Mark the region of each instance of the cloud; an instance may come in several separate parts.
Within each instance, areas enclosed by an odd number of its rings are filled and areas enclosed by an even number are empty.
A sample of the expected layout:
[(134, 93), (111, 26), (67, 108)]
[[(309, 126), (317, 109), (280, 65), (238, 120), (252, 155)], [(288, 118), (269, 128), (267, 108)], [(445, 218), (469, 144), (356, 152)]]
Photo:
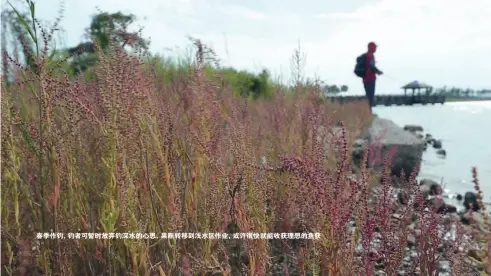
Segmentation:
[[(353, 65), (353, 58), (363, 51), (368, 41), (376, 41), (380, 46), (376, 57), (386, 73), (398, 79), (402, 83), (410, 81), (414, 78), (424, 80), (435, 85), (453, 84), (463, 86), (491, 86), (491, 81), (485, 72), (491, 72), (491, 59), (487, 52), (491, 45), (491, 2), (486, 0), (471, 0), (464, 3), (453, 0), (415, 0), (411, 1), (391, 0), (384, 0), (375, 4), (363, 6), (352, 12), (344, 13), (318, 13), (313, 16), (340, 27), (324, 40), (313, 43), (310, 53), (319, 53), (326, 48), (337, 57), (337, 65), (332, 64), (328, 70), (337, 79), (348, 79), (335, 72), (335, 68), (343, 72), (351, 72)], [(379, 84), (384, 92), (391, 93), (398, 88), (382, 77)], [(328, 60), (319, 56), (318, 60)], [(349, 82), (355, 83), (356, 79)]]
[(241, 6), (234, 5), (230, 5), (228, 6), (220, 6), (219, 5), (218, 10), (220, 10), (225, 14), (250, 20), (263, 20), (266, 18), (266, 14)]
[[(306, 73), (311, 76), (317, 74), (329, 83), (346, 84), (359, 93), (363, 90), (360, 81), (352, 72), (356, 56), (366, 50), (366, 44), (370, 41), (376, 41), (380, 46), (376, 56), (378, 64), (390, 78), (381, 77), (378, 86), (378, 93), (395, 93), (401, 85), (416, 79), (437, 86), (491, 87), (491, 57), (488, 52), (491, 47), (491, 0), (469, 0), (464, 2), (455, 0), (383, 0), (370, 2), (358, 0), (333, 4), (317, 0), (306, 0), (300, 7), (295, 1), (285, 0), (274, 5), (257, 0), (244, 1), (232, 0), (158, 0), (122, 1), (109, 0), (103, 1), (88, 0), (84, 1), (67, 0), (65, 21), (63, 25), (67, 32), (67, 44), (76, 44), (90, 20), (89, 15), (96, 12), (94, 8), (97, 4), (104, 10), (114, 12), (116, 7), (121, 11), (135, 13), (140, 19), (139, 23), (145, 26), (144, 35), (152, 37), (152, 49), (159, 52), (168, 47), (189, 45), (185, 35), (192, 35), (213, 46), (224, 63), (243, 69), (256, 69), (257, 64), (288, 76), (289, 59), (300, 38), (302, 50), (307, 53)], [(57, 0), (48, 0), (37, 8), (44, 18), (54, 18)]]
[[(426, 52), (431, 55), (444, 55), (465, 49), (467, 43), (481, 44), (484, 48), (490, 40), (485, 33), (491, 33), (491, 17), (491, 1), (483, 0), (471, 0), (464, 4), (460, 1), (452, 0), (414, 0), (410, 1), (394, 0), (384, 0), (376, 4), (362, 7), (351, 13), (339, 13), (327, 14), (326, 18), (338, 20), (338, 24), (343, 25), (342, 29), (331, 36), (331, 40), (333, 39), (354, 41), (379, 39), (382, 44), (398, 46), (399, 47), (391, 47), (389, 51), (396, 51), (396, 49), (419, 50), (423, 56)], [(353, 36), (356, 32), (359, 36)], [(383, 48), (387, 50), (388, 46)]]

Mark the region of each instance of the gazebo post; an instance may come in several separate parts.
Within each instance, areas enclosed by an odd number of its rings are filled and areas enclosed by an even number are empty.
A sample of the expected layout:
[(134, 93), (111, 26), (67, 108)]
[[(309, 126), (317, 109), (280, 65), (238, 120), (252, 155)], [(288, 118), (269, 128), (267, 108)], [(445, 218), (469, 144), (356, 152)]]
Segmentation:
[[(428, 102), (430, 95), (432, 91), (432, 87), (426, 84), (422, 83), (418, 81), (414, 81), (400, 88), (404, 89), (404, 97), (407, 98), (408, 105), (409, 104)], [(412, 91), (411, 97), (408, 96), (407, 89), (411, 89)]]

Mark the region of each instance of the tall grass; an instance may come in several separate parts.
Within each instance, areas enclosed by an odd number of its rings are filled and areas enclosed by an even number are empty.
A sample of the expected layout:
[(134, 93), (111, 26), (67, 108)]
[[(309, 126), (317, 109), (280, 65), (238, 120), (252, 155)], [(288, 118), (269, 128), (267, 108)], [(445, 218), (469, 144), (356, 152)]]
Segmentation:
[[(99, 60), (93, 71), (95, 78), (69, 78), (61, 68), (64, 61), (54, 63), (46, 48), (33, 55), (38, 64), (35, 71), (17, 65), (16, 85), (2, 85), (2, 272), (6, 275), (352, 275), (373, 275), (374, 271), (382, 269), (389, 275), (396, 275), (400, 269), (409, 232), (408, 223), (415, 218), (424, 234), (418, 241), (418, 257), (414, 259), (412, 269), (424, 275), (436, 275), (438, 271), (438, 251), (443, 243), (443, 231), (439, 231), (441, 218), (434, 210), (425, 210), (412, 174), (406, 185), (412, 197), (397, 220), (393, 219), (391, 210), (395, 200), (390, 196), (391, 184), (388, 168), (390, 156), (386, 157), (381, 187), (372, 189), (372, 171), (364, 166), (358, 174), (352, 172), (350, 146), (370, 118), (366, 102), (338, 105), (320, 100), (318, 86), (297, 84), (293, 96), (278, 88), (270, 99), (247, 100), (233, 95), (228, 85), (218, 77), (205, 74), (205, 46), (196, 40), (196, 55), (187, 70), (167, 70), (169, 64), (158, 64), (129, 55), (114, 43), (107, 53), (98, 50)], [(205, 233), (212, 237), (217, 233), (274, 233), (321, 233), (320, 239), (207, 239), (176, 237), (161, 238), (163, 233)], [(453, 275), (462, 275), (463, 253), (455, 246), (446, 246), (444, 251), (454, 253)], [(155, 233), (155, 239), (119, 238), (119, 233)], [(64, 238), (36, 238), (36, 233), (64, 233)], [(51, 35), (42, 29), (43, 44), (48, 45)], [(44, 46), (32, 33), (37, 48)], [(83, 233), (80, 240), (67, 233)], [(92, 237), (90, 233), (107, 233)], [(379, 241), (375, 247), (375, 235)]]

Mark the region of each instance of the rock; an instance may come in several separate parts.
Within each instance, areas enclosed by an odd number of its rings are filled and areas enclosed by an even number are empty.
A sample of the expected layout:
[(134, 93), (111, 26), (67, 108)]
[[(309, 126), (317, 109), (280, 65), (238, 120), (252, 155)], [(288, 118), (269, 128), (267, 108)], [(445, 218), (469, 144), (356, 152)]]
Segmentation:
[(456, 197), (457, 200), (460, 201), (463, 199), (462, 195), (461, 194), (457, 194)]
[(480, 255), (478, 253), (476, 249), (472, 248), (471, 247), (468, 251), (468, 256), (473, 258), (477, 260), (478, 261), (482, 261), (482, 259)]
[(457, 207), (453, 205), (445, 203), (445, 205), (444, 212), (447, 213), (453, 213), (453, 214), (457, 213)]
[(438, 213), (442, 214), (455, 213), (457, 212), (457, 208), (455, 206), (448, 204), (445, 203), (443, 199), (435, 197), (436, 198), (429, 199), (428, 201), (428, 205), (434, 208), (434, 210)]
[(459, 214), (461, 223), (465, 225), (470, 225), (470, 222), (468, 213), (464, 211), (462, 211), (457, 214)]
[(425, 136), (425, 139), (428, 140), (434, 137), (430, 134), (428, 132)]
[[(399, 176), (402, 170), (408, 178), (415, 167), (419, 168), (421, 159), (420, 158), (424, 150), (424, 141), (418, 139), (412, 134), (407, 132), (390, 120), (379, 118), (374, 118), (371, 125), (362, 133), (362, 137), (368, 140), (373, 158), (369, 162), (368, 166), (377, 169), (383, 169), (383, 160), (387, 153), (391, 153), (392, 161), (389, 167), (393, 175)], [(360, 165), (363, 155), (359, 152), (353, 152), (353, 159), (357, 165)]]
[(452, 271), (451, 267), (451, 263), (447, 260), (440, 260), (438, 268), (439, 268), (438, 273), (439, 271), (438, 275), (443, 275), (441, 276), (448, 275), (452, 275), (451, 272)]
[(445, 155), (446, 157), (446, 151), (443, 149), (438, 149), (436, 152), (437, 154), (444, 157)]
[(416, 138), (423, 140), (424, 138), (423, 134), (417, 133), (419, 134), (415, 134)]
[[(486, 228), (487, 228), (485, 224), (486, 220), (483, 215), (479, 212), (465, 212), (460, 214), (460, 218), (462, 223), (466, 225), (472, 225), (478, 229), (485, 232), (487, 231)], [(488, 223), (491, 223), (490, 219), (488, 217)]]
[(440, 184), (430, 179), (422, 179), (420, 182), (420, 190), (423, 196), (423, 198), (427, 198), (429, 196), (433, 196), (442, 194), (443, 190)]
[(407, 246), (412, 247), (414, 247), (416, 244), (416, 239), (414, 235), (410, 234), (409, 234), (407, 238)]
[(361, 165), (364, 155), (364, 151), (365, 151), (364, 147), (357, 147), (352, 150), (352, 159), (354, 162), (358, 167), (361, 167), (362, 163)]
[(426, 144), (433, 145), (436, 140), (435, 138), (431, 137), (427, 137), (425, 140)]
[[(392, 175), (392, 176), (389, 177), (389, 181), (392, 187), (395, 188), (407, 188), (407, 181), (397, 176)], [(395, 193), (393, 193), (394, 198), (397, 197), (399, 190), (391, 190)], [(383, 184), (383, 176), (380, 181), (380, 184)]]
[[(442, 199), (434, 197), (427, 200), (427, 205), (428, 207), (432, 207), (435, 211), (438, 211), (444, 206), (444, 203)], [(439, 213), (441, 212), (437, 212)]]
[(440, 149), (442, 148), (442, 144), (441, 140), (434, 140), (432, 146), (434, 146), (432, 147), (436, 149)]
[(396, 214), (392, 214), (391, 217), (397, 220), (400, 220), (402, 217), (402, 215), (395, 213)]
[(267, 165), (267, 160), (266, 156), (261, 156), (260, 161), (262, 165)]
[(353, 147), (358, 148), (363, 147), (365, 145), (366, 141), (363, 139), (356, 139), (353, 144)]
[(475, 193), (471, 192), (467, 192), (464, 197), (464, 202), (463, 204), (466, 209), (467, 210), (472, 208), (473, 211), (479, 211), (480, 209), (477, 199), (477, 195)]
[[(375, 272), (374, 275), (377, 276), (386, 276), (387, 274), (386, 272), (382, 270), (379, 270)], [(377, 266), (376, 268), (378, 268)]]
[(405, 125), (403, 129), (406, 131), (413, 132), (413, 133), (416, 132), (422, 132), (424, 131), (422, 126), (416, 125)]
[(402, 191), (398, 193), (398, 202), (403, 205), (407, 205), (409, 201), (410, 198), (407, 192), (403, 191)]

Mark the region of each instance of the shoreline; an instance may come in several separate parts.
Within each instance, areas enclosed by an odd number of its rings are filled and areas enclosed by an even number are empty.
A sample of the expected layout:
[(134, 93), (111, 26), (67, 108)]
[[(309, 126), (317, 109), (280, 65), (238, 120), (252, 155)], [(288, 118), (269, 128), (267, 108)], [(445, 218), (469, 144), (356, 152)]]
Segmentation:
[[(443, 220), (438, 223), (445, 227), (454, 227), (463, 226), (466, 231), (472, 232), (476, 227), (471, 221), (483, 222), (486, 220), (479, 211), (482, 211), (479, 204), (479, 199), (475, 191), (467, 191), (465, 195), (455, 194), (455, 201), (452, 194), (448, 193), (437, 180), (420, 177), (418, 172), (415, 185), (421, 194), (427, 208), (435, 208), (436, 212), (442, 215)], [(382, 124), (389, 126), (386, 134), (390, 137), (383, 137), (381, 141), (382, 148), (392, 146), (399, 147), (403, 146), (403, 151), (399, 154), (401, 158), (409, 158), (408, 163), (414, 164), (414, 160), (410, 160), (414, 154), (418, 154), (422, 155), (426, 150), (435, 150), (439, 151), (443, 150), (442, 144), (440, 140), (436, 139), (430, 134), (425, 134), (423, 127), (416, 125), (399, 126), (391, 120), (377, 117), (372, 121), (372, 123), (354, 144), (353, 158), (360, 158), (360, 151), (365, 151), (364, 142), (374, 143), (374, 139), (373, 135), (380, 132), (371, 130), (378, 127)], [(411, 195), (408, 195), (408, 187), (398, 185), (396, 180), (390, 183), (392, 196), (395, 201), (397, 206), (393, 208), (393, 216), (399, 216), (410, 202)], [(484, 269), (482, 263), (469, 261), (475, 257), (476, 246), (479, 247), (474, 240), (469, 240), (469, 246), (468, 259), (474, 272), (482, 271)], [(408, 256), (415, 255), (417, 250), (414, 246), (419, 236), (411, 234), (405, 249), (405, 259), (409, 260)], [(451, 275), (450, 271), (449, 260), (443, 257), (440, 263), (440, 275)], [(410, 229), (419, 229), (418, 221), (412, 221), (409, 226)], [(375, 164), (374, 169), (381, 171), (379, 164)], [(475, 212), (469, 213), (467, 206), (473, 208)], [(422, 157), (416, 166), (421, 167), (423, 159)], [(477, 229), (481, 229), (481, 224), (477, 224)], [(422, 151), (420, 145), (424, 145)], [(400, 165), (395, 167), (399, 169)], [(397, 157), (397, 153), (393, 154)]]
[[(396, 147), (406, 144), (408, 147), (407, 151), (413, 151), (415, 154), (403, 153), (401, 157), (409, 157), (414, 158), (414, 154), (421, 155), (421, 159), (418, 163), (414, 160), (406, 161), (411, 164), (406, 164), (407, 169), (405, 171), (406, 176), (410, 173), (409, 168), (412, 164), (413, 166), (417, 165), (421, 169), (422, 164), (424, 160), (423, 154), (429, 150), (434, 150), (440, 157), (444, 159), (446, 155), (446, 151), (441, 140), (436, 138), (431, 133), (425, 133), (423, 127), (419, 125), (409, 125), (401, 126), (389, 119), (381, 118), (376, 115), (375, 116), (371, 123), (367, 128), (370, 129), (376, 120), (385, 120), (397, 134), (398, 138), (392, 139), (391, 143)], [(445, 199), (451, 199), (456, 198), (460, 204), (464, 204), (463, 200), (464, 195), (456, 192), (454, 193), (450, 190), (442, 186), (441, 179), (434, 179), (431, 177), (424, 177), (420, 175), (420, 170), (419, 170), (416, 178), (421, 182), (430, 181), (440, 186), (442, 191), (441, 194)], [(370, 131), (365, 130), (354, 143), (355, 151), (354, 155), (355, 159), (360, 157), (360, 151), (365, 149), (361, 146), (364, 142), (373, 143), (381, 137), (369, 137), (374, 135), (367, 132)], [(475, 191), (467, 191), (464, 193), (475, 193)], [(421, 143), (416, 143), (415, 137)], [(463, 208), (466, 206), (460, 206), (454, 206), (458, 208), (459, 207)], [(381, 130), (377, 130), (377, 135)], [(378, 169), (380, 169), (380, 164), (378, 164)], [(421, 144), (423, 145), (423, 149), (421, 149)]]
[(474, 98), (446, 98), (446, 102), (477, 102), (490, 101), (491, 103), (491, 98), (478, 99)]
[[(463, 195), (468, 191), (473, 191), (473, 186), (471, 176), (471, 167), (477, 165), (480, 179), (484, 183), (488, 183), (491, 178), (491, 171), (484, 165), (489, 163), (491, 152), (488, 146), (489, 140), (485, 138), (489, 135), (486, 129), (481, 129), (490, 113), (491, 101), (460, 102), (450, 103), (446, 106), (430, 107), (416, 106), (412, 108), (405, 108), (395, 109), (380, 107), (373, 111), (383, 117), (391, 119), (402, 127), (407, 124), (416, 124), (424, 127), (424, 132), (434, 134), (434, 138), (442, 141), (442, 149), (446, 151), (447, 155), (440, 155), (430, 144), (423, 156), (422, 169), (420, 176), (433, 179), (438, 182), (442, 182), (451, 194), (459, 194)], [(482, 189), (486, 200), (490, 200), (491, 188), (487, 185), (483, 185)]]

